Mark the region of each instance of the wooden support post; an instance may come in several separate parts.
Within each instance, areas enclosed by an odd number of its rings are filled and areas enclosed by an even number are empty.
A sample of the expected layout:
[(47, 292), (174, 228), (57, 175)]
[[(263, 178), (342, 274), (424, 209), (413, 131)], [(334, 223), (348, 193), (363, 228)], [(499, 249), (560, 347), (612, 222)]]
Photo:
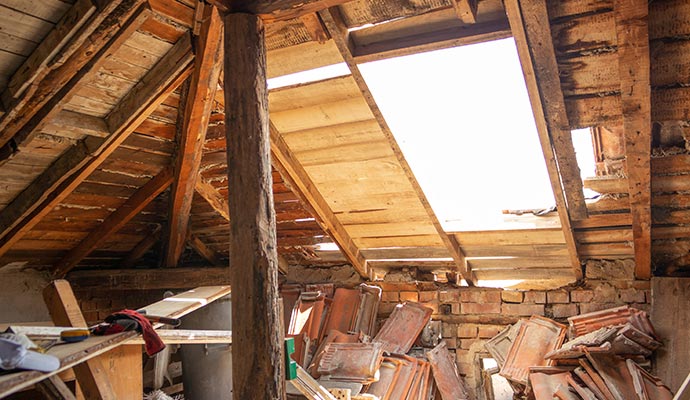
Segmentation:
[(242, 399), (285, 399), (285, 384), (283, 352), (283, 327), (277, 287), (278, 269), (276, 242), (275, 212), (273, 204), (266, 66), (265, 31), (261, 19), (255, 15), (239, 13), (224, 14), (225, 40), (225, 114), (228, 157), (229, 201), (231, 220), (231, 259), (230, 278), (233, 291), (233, 396)]
[[(571, 223), (571, 216), (576, 214), (578, 220), (586, 218), (587, 214), (579, 170), (577, 166), (564, 104), (550, 31), (548, 15), (545, 0), (506, 0), (505, 5), (512, 32), (515, 39), (545, 160), (557, 207), (574, 275), (577, 280), (582, 279), (583, 274)], [(571, 171), (569, 175), (564, 175), (564, 171)], [(569, 193), (572, 198), (565, 201)]]
[(626, 158), (635, 260), (635, 277), (641, 279), (651, 279), (651, 228), (652, 224), (651, 205), (651, 103), (649, 35), (648, 26), (648, 2), (644, 0), (615, 0), (614, 11), (618, 44), (618, 67), (620, 79), (621, 101), (626, 149)]
[(194, 191), (199, 171), (203, 150), (203, 146), (218, 83), (221, 66), (221, 47), (222, 23), (217, 8), (207, 5), (203, 10), (203, 22), (200, 34), (197, 39), (195, 64), (184, 106), (183, 113), (182, 129), (178, 138), (178, 145), (175, 163), (175, 177), (171, 192), (169, 225), (164, 267), (176, 267), (185, 246)]
[[(78, 303), (68, 282), (64, 280), (56, 280), (44, 289), (43, 296), (52, 320), (56, 326), (73, 327), (88, 327), (81, 313)], [(101, 359), (97, 357), (89, 360), (74, 367), (74, 372), (80, 387), (86, 399), (116, 399), (105, 369)]]

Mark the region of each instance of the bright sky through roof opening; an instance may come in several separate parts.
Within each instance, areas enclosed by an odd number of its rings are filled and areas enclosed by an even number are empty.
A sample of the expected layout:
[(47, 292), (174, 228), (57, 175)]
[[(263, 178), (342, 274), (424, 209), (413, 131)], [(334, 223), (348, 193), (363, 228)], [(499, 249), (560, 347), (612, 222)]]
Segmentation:
[(407, 160), (445, 230), (479, 230), (500, 226), (502, 219), (501, 210), (547, 208), (555, 204), (514, 40), (509, 38), (501, 40), (367, 63), (360, 66), (367, 83)]

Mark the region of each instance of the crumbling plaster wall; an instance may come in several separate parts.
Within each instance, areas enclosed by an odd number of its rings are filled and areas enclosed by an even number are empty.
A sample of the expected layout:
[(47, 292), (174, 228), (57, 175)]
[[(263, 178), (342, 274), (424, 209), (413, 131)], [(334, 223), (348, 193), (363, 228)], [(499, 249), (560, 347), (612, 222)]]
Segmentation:
[(0, 271), (0, 311), (0, 323), (29, 322), (39, 322), (50, 321), (50, 317), (42, 296), (42, 291), (49, 281), (49, 274), (30, 269), (21, 270), (9, 268)]

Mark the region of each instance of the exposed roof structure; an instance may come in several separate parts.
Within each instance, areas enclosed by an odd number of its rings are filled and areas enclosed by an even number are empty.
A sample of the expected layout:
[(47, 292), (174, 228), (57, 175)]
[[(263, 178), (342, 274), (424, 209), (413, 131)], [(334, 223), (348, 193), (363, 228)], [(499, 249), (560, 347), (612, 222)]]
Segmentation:
[[(269, 78), (345, 62), (348, 75), (271, 90), (269, 97), (274, 200), (277, 218), (278, 251), (285, 265), (325, 266), (349, 263), (364, 277), (374, 277), (392, 268), (410, 266), (433, 272), (442, 280), (448, 271), (473, 284), (478, 280), (507, 279), (570, 281), (581, 279), (587, 260), (635, 260), (635, 276), (687, 274), (690, 260), (688, 132), (690, 128), (690, 3), (681, 0), (625, 2), (617, 1), (416, 0), (305, 1), (301, 8), (255, 6), (266, 22), (267, 70)], [(222, 67), (222, 31), (209, 3), (191, 0), (47, 0), (39, 2), (0, 0), (0, 93), (0, 266), (27, 266), (50, 269), (57, 277), (80, 271), (190, 266), (202, 268), (227, 264), (229, 249), (227, 162)], [(515, 38), (558, 210), (543, 217), (528, 215), (512, 217), (533, 223), (536, 228), (465, 232), (444, 232), (358, 69), (363, 62), (509, 37)], [(592, 128), (598, 175), (582, 182), (570, 135), (577, 128)], [(604, 194), (597, 201), (584, 200), (583, 186)], [(339, 250), (324, 250), (326, 243), (336, 243)]]

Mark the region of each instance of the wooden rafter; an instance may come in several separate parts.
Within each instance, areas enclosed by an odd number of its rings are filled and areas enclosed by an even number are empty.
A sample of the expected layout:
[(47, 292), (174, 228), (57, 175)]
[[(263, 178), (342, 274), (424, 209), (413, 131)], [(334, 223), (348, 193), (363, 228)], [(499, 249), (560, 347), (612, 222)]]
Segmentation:
[(205, 6), (203, 13), (203, 22), (196, 46), (195, 64), (183, 111), (182, 129), (178, 138), (178, 144), (175, 162), (175, 174), (171, 192), (169, 224), (166, 241), (167, 242), (164, 266), (169, 267), (176, 266), (183, 251), (188, 228), (190, 211), (202, 156), (203, 145), (217, 88), (221, 66), (221, 57), (222, 21), (217, 9), (212, 6)]
[(57, 114), (76, 91), (78, 85), (88, 75), (99, 69), (108, 54), (112, 54), (138, 27), (150, 14), (149, 9), (142, 9), (143, 0), (131, 0), (97, 1), (94, 7), (91, 1), (79, 0), (73, 7), (48, 35), (10, 80), (10, 86), (2, 95), (2, 101), (7, 111), (0, 121), (0, 147), (5, 146), (11, 139), (14, 143), (14, 148), (21, 147), (22, 143), (30, 140), (40, 126), (51, 116)]
[(55, 265), (55, 269), (53, 274), (56, 279), (62, 278), (80, 262), (81, 260), (106, 241), (110, 236), (118, 231), (125, 225), (171, 184), (173, 176), (171, 168), (166, 167), (158, 174), (136, 192), (116, 210), (107, 217), (97, 228), (93, 230), (75, 247), (71, 250)]
[(626, 159), (635, 260), (635, 277), (642, 279), (651, 279), (651, 228), (652, 224), (651, 205), (651, 139), (652, 135), (651, 112), (650, 59), (648, 17), (648, 0), (615, 0), (614, 11), (618, 44), (618, 68), (620, 79), (622, 113), (625, 136)]
[(200, 177), (196, 183), (196, 192), (207, 201), (210, 206), (226, 220), (230, 221), (229, 211), (227, 201), (209, 182)]
[(477, 10), (478, 0), (453, 0), (453, 5), (456, 12), (461, 21), (468, 24), (472, 24), (476, 23), (477, 14)]
[(317, 13), (313, 13), (302, 15), (299, 19), (304, 25), (310, 36), (312, 40), (320, 43), (324, 43), (331, 38), (330, 37), (322, 23)]
[(160, 240), (162, 233), (162, 227), (158, 224), (154, 229), (149, 232), (144, 239), (137, 244), (123, 259), (120, 263), (121, 268), (129, 268), (134, 266), (138, 260), (156, 244)]
[(207, 245), (196, 235), (190, 234), (187, 243), (202, 257), (208, 261), (211, 265), (215, 266), (219, 266), (222, 264), (221, 257), (216, 251)]
[(318, 190), (306, 171), (289, 148), (284, 139), (273, 125), (271, 125), (271, 149), (273, 156), (273, 164), (293, 191), (315, 218), (320, 227), (330, 236), (357, 272), (366, 279), (370, 277), (367, 262), (344, 227), (337, 218), (323, 196)]
[(0, 212), (0, 256), (6, 252), (58, 204), (63, 200), (107, 158), (181, 83), (189, 75), (191, 62), (193, 58), (190, 37), (185, 34), (173, 47), (143, 78), (139, 84), (132, 89), (108, 115), (104, 121), (111, 134), (105, 138), (94, 137), (90, 136), (80, 141), (68, 150)]
[(347, 28), (337, 9), (332, 8), (319, 13), (329, 33), (334, 40), (339, 50), (350, 70), (353, 78), (357, 84), (378, 124), (386, 137), (402, 168), (410, 182), (442, 241), (456, 263), (458, 272), (469, 285), (473, 285), (476, 281), (466, 261), (465, 256), (458, 242), (444, 231), (404, 156), (371, 93), (364, 79), (354, 58)]
[[(560, 82), (559, 73), (547, 10), (546, 2), (538, 0), (521, 0), (505, 7), (510, 10), (509, 18), (514, 34), (516, 29), (521, 29), (521, 39), (517, 46), (527, 46), (519, 53), (523, 69), (530, 68), (535, 80), (534, 85), (528, 85), (529, 96), (540, 102), (541, 106), (537, 109), (533, 106), (535, 119), (545, 119), (545, 124), (537, 123), (539, 136), (544, 136), (549, 142), (543, 142), (551, 147), (555, 160), (555, 164), (547, 163), (547, 169), (554, 169), (548, 173), (557, 173), (562, 184), (552, 186), (554, 191), (563, 191), (565, 198), (565, 208), (559, 207), (559, 211), (567, 212), (572, 220), (581, 220), (587, 218), (587, 212), (580, 173), (571, 136), (570, 126), (566, 112), (565, 102)], [(522, 25), (515, 26), (516, 12), (521, 12)]]
[[(516, 43), (544, 155), (560, 219), (574, 274), (577, 280), (583, 278), (582, 266), (579, 259), (571, 222), (571, 215), (587, 216), (583, 193), (582, 184), (577, 166), (565, 110), (553, 45), (550, 32), (548, 15), (545, 0), (505, 0), (505, 7)], [(571, 208), (569, 216), (566, 198), (569, 192), (573, 196), (577, 192), (582, 199), (581, 205), (585, 213), (575, 211), (581, 207)], [(577, 172), (568, 182), (563, 174), (568, 159)], [(562, 180), (565, 186), (569, 183), (575, 186), (579, 181), (579, 189), (565, 189), (561, 184)], [(568, 205), (575, 206), (577, 201)], [(561, 136), (557, 141), (556, 135)]]

